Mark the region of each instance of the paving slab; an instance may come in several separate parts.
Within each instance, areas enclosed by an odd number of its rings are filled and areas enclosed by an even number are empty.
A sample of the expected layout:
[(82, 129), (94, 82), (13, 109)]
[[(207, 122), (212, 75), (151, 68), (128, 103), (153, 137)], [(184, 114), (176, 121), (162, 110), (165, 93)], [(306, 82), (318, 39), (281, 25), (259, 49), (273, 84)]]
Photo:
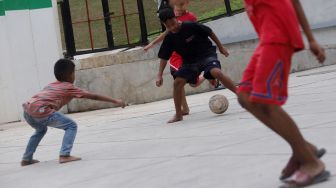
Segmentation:
[[(173, 124), (165, 124), (174, 112), (172, 99), (145, 104), (130, 106), (124, 109), (116, 108), (68, 115), (78, 122), (79, 128), (72, 155), (83, 157), (82, 161), (65, 164), (58, 164), (57, 158), (64, 131), (50, 128), (38, 148), (35, 156), (41, 163), (21, 168), (19, 164), (23, 152), (29, 138), (34, 131), (24, 122), (0, 125), (0, 188), (25, 188), (29, 187), (40, 188), (81, 188), (86, 187), (109, 188), (113, 187), (122, 188), (199, 188), (271, 188), (281, 186), (281, 182), (277, 179), (282, 168), (289, 158), (291, 151), (286, 143), (239, 106), (235, 97), (227, 89), (187, 96), (191, 111), (191, 115), (185, 117), (184, 121)], [(290, 79), (290, 98), (284, 108), (295, 119), (306, 139), (319, 146), (327, 148), (328, 152), (323, 160), (332, 174), (331, 180), (313, 187), (320, 188), (336, 188), (336, 158), (336, 66), (328, 66), (293, 74)], [(221, 115), (213, 114), (208, 107), (208, 99), (215, 94), (223, 94), (228, 98), (230, 105), (228, 111)]]

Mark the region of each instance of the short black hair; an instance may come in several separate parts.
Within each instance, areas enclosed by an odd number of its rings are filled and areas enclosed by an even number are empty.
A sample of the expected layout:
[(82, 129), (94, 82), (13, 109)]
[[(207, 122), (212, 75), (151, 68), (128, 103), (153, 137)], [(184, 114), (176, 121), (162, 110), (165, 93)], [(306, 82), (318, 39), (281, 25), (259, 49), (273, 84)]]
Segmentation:
[(75, 65), (71, 60), (67, 59), (60, 59), (55, 63), (54, 68), (54, 74), (57, 80), (61, 82), (67, 81), (67, 80), (72, 72), (73, 73), (75, 69)]
[(176, 17), (173, 8), (166, 6), (168, 7), (162, 8), (164, 9), (159, 10), (159, 17), (160, 21), (164, 23), (169, 19), (171, 19)]

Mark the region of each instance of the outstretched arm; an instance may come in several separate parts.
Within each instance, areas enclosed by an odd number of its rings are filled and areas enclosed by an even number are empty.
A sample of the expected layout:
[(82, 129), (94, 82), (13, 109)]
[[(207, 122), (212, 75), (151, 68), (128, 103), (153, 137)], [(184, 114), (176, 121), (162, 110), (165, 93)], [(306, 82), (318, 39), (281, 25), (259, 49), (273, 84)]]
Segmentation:
[(293, 5), (297, 15), (298, 19), (303, 30), (307, 38), (309, 43), (310, 49), (315, 56), (316, 56), (319, 61), (319, 62), (323, 63), (326, 57), (325, 58), (325, 53), (323, 48), (318, 44), (314, 37), (303, 9), (301, 4), (299, 0), (292, 0)]
[(89, 93), (85, 95), (85, 98), (95, 100), (109, 102), (116, 104), (122, 107), (123, 109), (126, 105), (126, 103), (122, 100), (118, 99), (114, 99), (106, 96), (90, 93)]
[(163, 84), (163, 73), (165, 68), (167, 64), (167, 61), (163, 59), (161, 59), (159, 70), (158, 75), (157, 74), (156, 86), (159, 87)]
[(144, 51), (146, 52), (155, 45), (162, 41), (163, 41), (166, 36), (168, 32), (167, 29), (166, 31), (160, 34), (160, 36), (155, 39), (147, 45), (144, 47)]
[(230, 56), (229, 55), (229, 54), (226, 48), (223, 47), (225, 46), (223, 46), (218, 38), (214, 32), (212, 32), (210, 36), (210, 37), (215, 43), (221, 53), (226, 57)]

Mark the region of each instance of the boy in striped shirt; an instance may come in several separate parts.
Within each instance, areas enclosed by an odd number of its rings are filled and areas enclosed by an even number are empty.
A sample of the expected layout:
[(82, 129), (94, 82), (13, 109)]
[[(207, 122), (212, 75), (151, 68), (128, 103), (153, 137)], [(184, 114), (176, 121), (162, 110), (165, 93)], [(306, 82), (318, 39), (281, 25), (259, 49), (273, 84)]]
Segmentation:
[(47, 85), (44, 89), (33, 96), (30, 100), (23, 104), (24, 112), (24, 118), (31, 127), (35, 129), (35, 133), (30, 138), (21, 162), (21, 166), (24, 166), (40, 162), (37, 160), (33, 159), (33, 155), (38, 145), (47, 131), (48, 127), (52, 127), (65, 130), (65, 132), (58, 162), (63, 163), (80, 160), (81, 158), (70, 155), (77, 131), (77, 125), (74, 121), (58, 111), (60, 109), (74, 98), (84, 98), (109, 102), (119, 105), (123, 108), (127, 105), (121, 99), (115, 99), (108, 97), (90, 93), (79, 88), (73, 85), (75, 78), (75, 65), (71, 60), (61, 59), (56, 62), (54, 69), (54, 73), (57, 81)]

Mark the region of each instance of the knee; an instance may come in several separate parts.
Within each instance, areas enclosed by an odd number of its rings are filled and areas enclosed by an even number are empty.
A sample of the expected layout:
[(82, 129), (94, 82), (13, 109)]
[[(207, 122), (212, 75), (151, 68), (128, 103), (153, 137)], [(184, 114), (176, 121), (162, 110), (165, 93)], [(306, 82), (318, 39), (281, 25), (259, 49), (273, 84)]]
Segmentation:
[(72, 130), (77, 131), (77, 123), (74, 121), (72, 120), (67, 123), (67, 124), (64, 128), (64, 130)]
[(77, 126), (78, 127), (76, 122), (74, 120), (71, 124), (70, 128), (74, 130), (77, 130)]
[(218, 68), (212, 68), (210, 71), (211, 75), (216, 78), (218, 77), (222, 74), (224, 74), (220, 71), (222, 70)]
[(184, 87), (185, 83), (185, 80), (181, 78), (176, 78), (174, 81), (174, 88), (180, 88)]

